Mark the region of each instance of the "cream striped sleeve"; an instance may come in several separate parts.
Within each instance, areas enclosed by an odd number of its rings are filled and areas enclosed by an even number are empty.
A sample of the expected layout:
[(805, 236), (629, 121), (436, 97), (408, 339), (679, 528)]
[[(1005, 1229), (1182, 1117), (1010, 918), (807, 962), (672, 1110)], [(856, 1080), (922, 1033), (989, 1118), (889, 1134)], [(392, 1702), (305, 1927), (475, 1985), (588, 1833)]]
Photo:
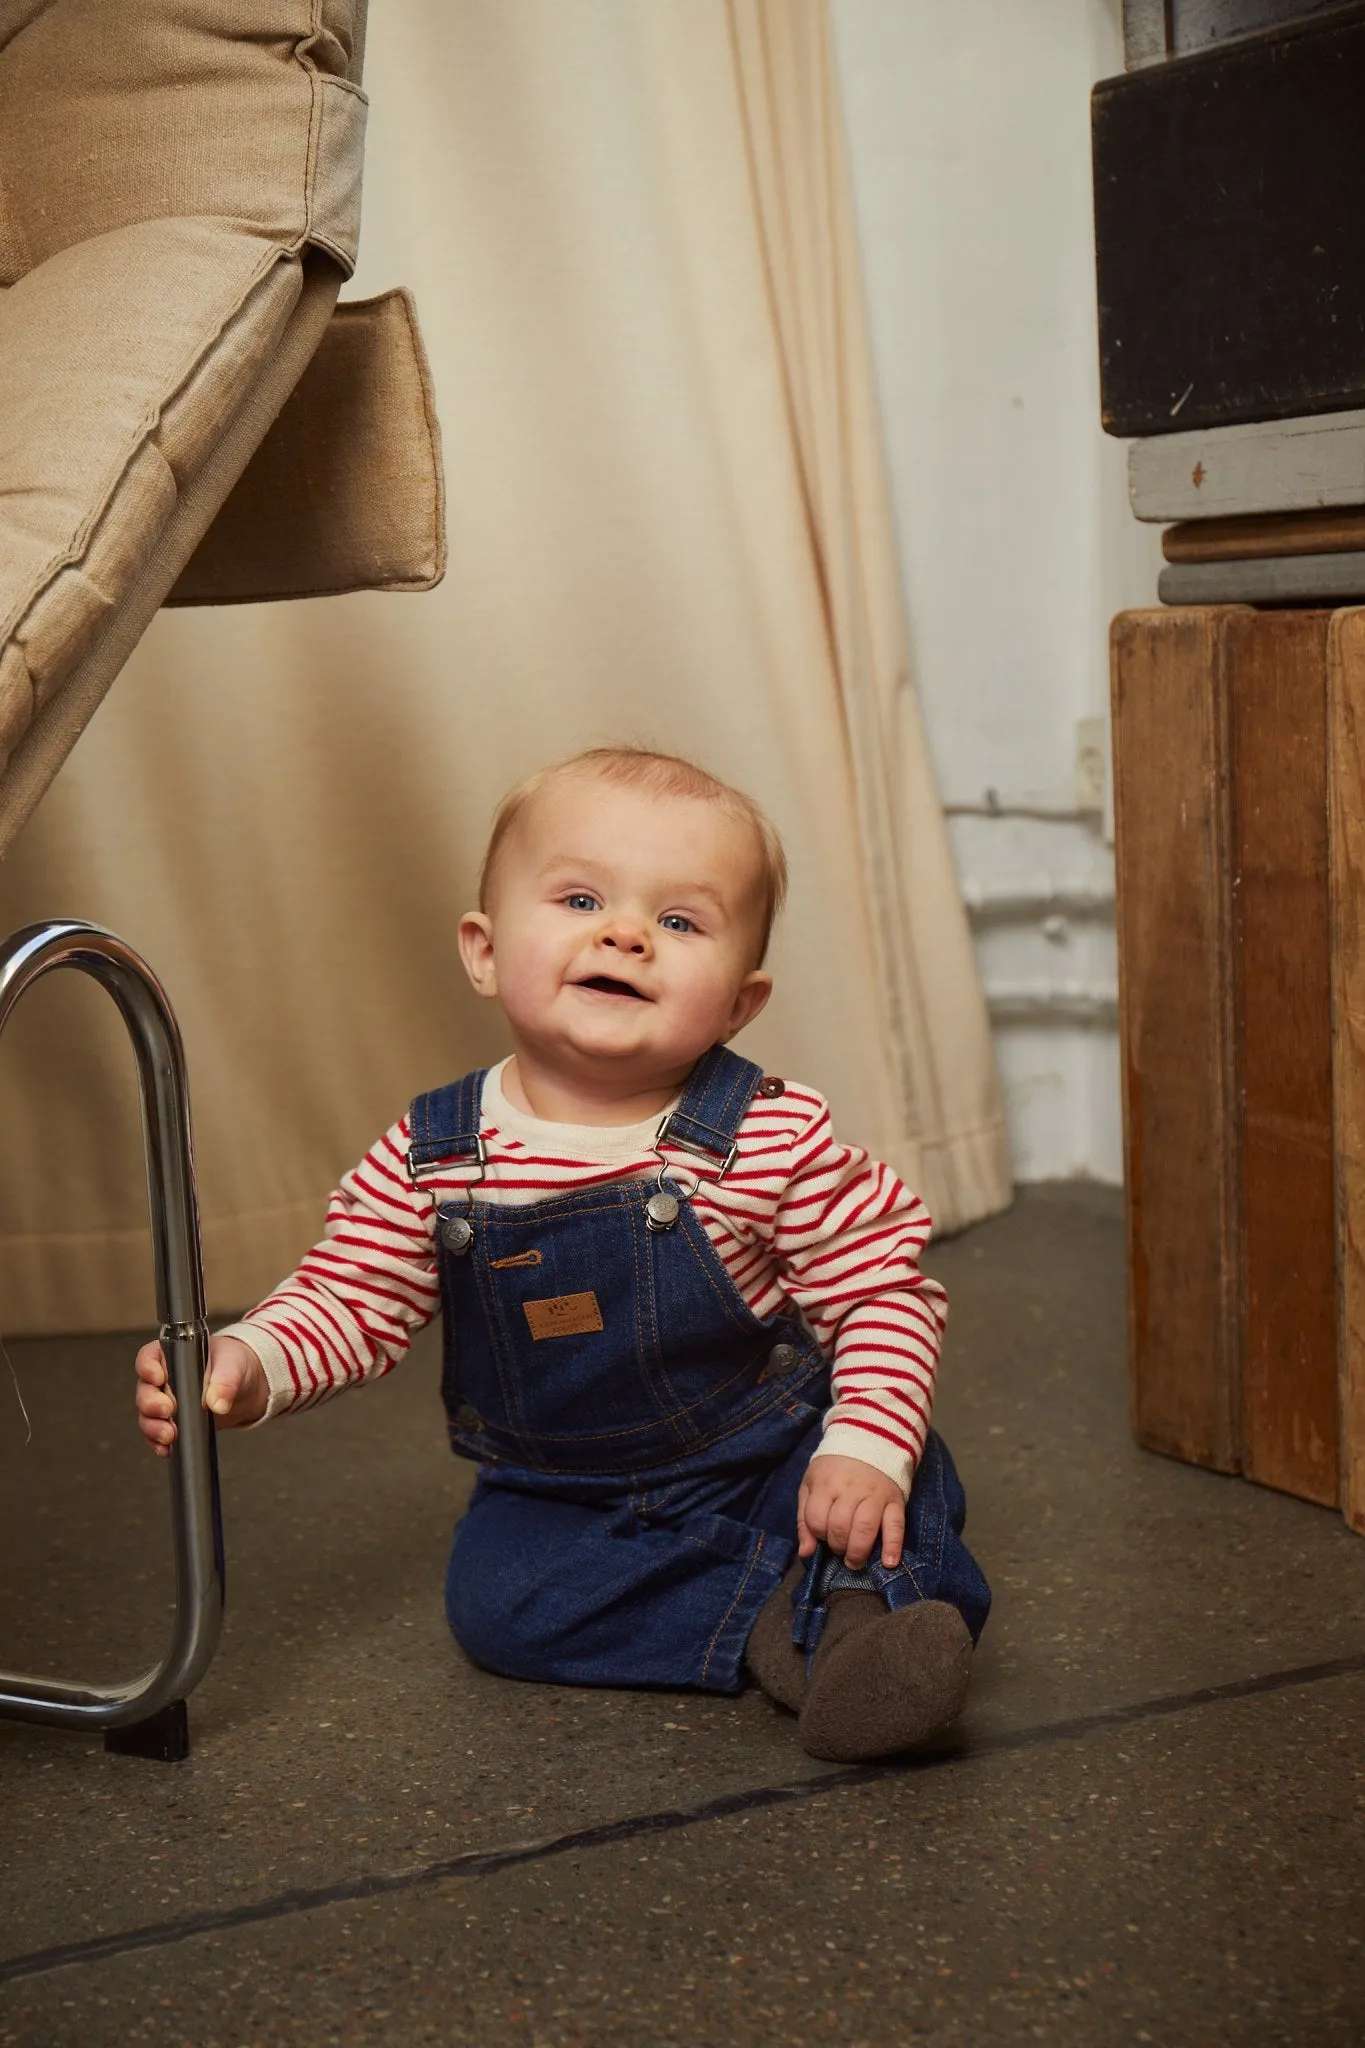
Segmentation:
[(261, 1360), (271, 1390), (266, 1416), (312, 1406), (345, 1389), (386, 1374), (440, 1307), (432, 1228), (433, 1198), (412, 1185), (406, 1167), (408, 1132), (406, 1119), (391, 1127), (341, 1183), (329, 1200), (325, 1231), (292, 1274), (245, 1318), (224, 1331), (249, 1345)]
[(938, 1360), (948, 1303), (942, 1286), (921, 1271), (918, 1261), (932, 1224), (924, 1206), (890, 1168), (834, 1138), (826, 1105), (818, 1100), (809, 1123), (794, 1142), (789, 1179), (776, 1208), (773, 1248), (781, 1263), (783, 1288), (804, 1313), (832, 1361), (832, 1400), (817, 1456), (838, 1454), (862, 1459), (894, 1479), (907, 1497), (928, 1429)]

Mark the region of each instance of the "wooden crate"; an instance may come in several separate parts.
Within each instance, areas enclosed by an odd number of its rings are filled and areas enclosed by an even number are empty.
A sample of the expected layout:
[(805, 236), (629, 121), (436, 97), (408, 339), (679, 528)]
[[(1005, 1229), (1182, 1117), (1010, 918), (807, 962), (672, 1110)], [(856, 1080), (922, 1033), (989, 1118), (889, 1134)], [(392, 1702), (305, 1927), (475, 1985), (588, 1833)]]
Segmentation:
[(1365, 1534), (1365, 751), (1365, 610), (1352, 608), (1334, 615), (1329, 648), (1332, 916), (1335, 1129), (1342, 1508), (1351, 1526)]
[(1126, 1152), (1130, 1370), (1134, 1432), (1148, 1447), (1344, 1509), (1354, 1526), (1365, 1528), (1365, 940), (1365, 784), (1356, 732), (1365, 743), (1365, 611), (1264, 611), (1230, 605), (1121, 614), (1112, 635), (1119, 946)]

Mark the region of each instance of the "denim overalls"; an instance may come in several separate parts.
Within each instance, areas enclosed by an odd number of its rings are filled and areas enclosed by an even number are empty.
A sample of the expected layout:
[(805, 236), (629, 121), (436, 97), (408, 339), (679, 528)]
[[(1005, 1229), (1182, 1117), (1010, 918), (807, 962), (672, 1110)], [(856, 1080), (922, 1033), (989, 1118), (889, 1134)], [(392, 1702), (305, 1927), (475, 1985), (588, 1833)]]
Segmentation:
[[(444, 1318), (443, 1396), (453, 1448), (481, 1466), (471, 1505), (456, 1530), (445, 1587), (448, 1618), (458, 1642), (480, 1663), (507, 1675), (566, 1683), (740, 1690), (751, 1625), (796, 1553), (796, 1498), (831, 1395), (828, 1361), (796, 1315), (754, 1316), (736, 1288), (687, 1198), (700, 1179), (723, 1177), (735, 1158), (735, 1137), (763, 1075), (758, 1067), (717, 1045), (696, 1064), (680, 1103), (659, 1128), (659, 1180), (621, 1180), (515, 1206), (480, 1198), (482, 1071), (415, 1100), (410, 1113), (412, 1178), (460, 1177), (462, 1188), (437, 1206), (437, 1246)], [(878, 1586), (891, 1607), (927, 1597), (952, 1601), (978, 1635), (991, 1597), (960, 1537), (966, 1502), (946, 1448), (932, 1431), (911, 1495), (905, 1562), (889, 1574), (878, 1562), (854, 1581)], [(794, 1605), (794, 1639), (814, 1652), (830, 1573), (810, 1571)]]

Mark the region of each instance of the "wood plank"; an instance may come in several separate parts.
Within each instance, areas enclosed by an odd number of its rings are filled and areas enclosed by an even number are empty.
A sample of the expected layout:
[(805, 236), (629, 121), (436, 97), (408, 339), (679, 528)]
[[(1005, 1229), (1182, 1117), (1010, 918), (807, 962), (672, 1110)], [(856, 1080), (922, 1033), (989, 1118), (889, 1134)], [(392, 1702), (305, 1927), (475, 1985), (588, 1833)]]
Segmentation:
[(1338, 1313), (1343, 1513), (1351, 1526), (1365, 1534), (1365, 611), (1354, 609), (1334, 615), (1329, 654), (1331, 869)]
[(1112, 624), (1111, 653), (1122, 1068), (1124, 1101), (1130, 1412), (1137, 1439), (1150, 1448), (1228, 1472), (1237, 1469), (1240, 1254), (1236, 1192), (1235, 1063), (1232, 1036), (1226, 610), (1122, 613)]
[(1365, 94), (1365, 0), (1352, 0), (1321, 15), (1101, 81), (1093, 93), (1094, 211), (1103, 425), (1114, 435), (1160, 435), (1189, 428), (1298, 416), (1365, 404), (1365, 152), (1360, 147), (1360, 107)]
[(1169, 54), (1168, 39), (1168, 0), (1123, 0), (1122, 12), (1126, 68), (1132, 70), (1156, 62), (1164, 61)]
[(1175, 521), (1365, 505), (1365, 411), (1356, 410), (1280, 421), (1261, 422), (1137, 440), (1129, 451), (1130, 503), (1139, 520)]
[(1172, 53), (1177, 56), (1329, 12), (1348, 4), (1348, 0), (1172, 0)]
[(1168, 565), (1158, 575), (1158, 594), (1163, 603), (1173, 605), (1212, 604), (1286, 604), (1317, 607), (1353, 603), (1365, 599), (1365, 553), (1332, 553), (1245, 560)]
[(1348, 0), (1123, 0), (1123, 22), (1126, 68), (1130, 70), (1298, 20), (1348, 4)]
[(1162, 535), (1163, 556), (1171, 563), (1236, 560), (1335, 552), (1365, 551), (1365, 504), (1361, 507), (1290, 514), (1273, 513), (1245, 518), (1223, 518), (1188, 521), (1169, 527)]
[(1233, 1004), (1238, 1050), (1240, 1248), (1244, 1292), (1240, 1374), (1240, 1462), (1247, 1477), (1299, 1497), (1335, 1506), (1339, 1485), (1327, 767), (1328, 612), (1242, 613), (1223, 618), (1229, 688), (1230, 845), (1235, 913)]

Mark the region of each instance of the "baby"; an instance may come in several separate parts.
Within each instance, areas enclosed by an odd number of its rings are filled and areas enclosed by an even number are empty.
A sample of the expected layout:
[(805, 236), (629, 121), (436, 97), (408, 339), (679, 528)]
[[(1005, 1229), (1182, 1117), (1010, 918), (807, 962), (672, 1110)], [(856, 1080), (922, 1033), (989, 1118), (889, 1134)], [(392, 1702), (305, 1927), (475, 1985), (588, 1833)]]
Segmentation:
[[(820, 1758), (859, 1761), (912, 1748), (958, 1715), (991, 1595), (962, 1539), (965, 1499), (947, 1449), (927, 1424), (946, 1298), (917, 1265), (930, 1225), (923, 1206), (886, 1167), (835, 1139), (823, 1099), (726, 1049), (769, 1000), (766, 942), (785, 889), (785, 861), (773, 827), (750, 799), (679, 758), (628, 748), (601, 748), (533, 775), (502, 802), (484, 863), (478, 908), (461, 919), (459, 949), (475, 990), (501, 1004), (514, 1050), (501, 1064), (419, 1097), (332, 1196), (325, 1236), (267, 1301), (213, 1340), (204, 1400), (222, 1428), (252, 1424), (386, 1373), (440, 1306), (444, 1321), (443, 1395), (453, 1447), (480, 1469), (449, 1558), (445, 1604), (455, 1638), (478, 1663), (510, 1676), (555, 1683), (741, 1689), (747, 1674), (796, 1715), (804, 1748)], [(139, 1426), (162, 1455), (175, 1439), (174, 1406), (158, 1344), (137, 1354)]]

